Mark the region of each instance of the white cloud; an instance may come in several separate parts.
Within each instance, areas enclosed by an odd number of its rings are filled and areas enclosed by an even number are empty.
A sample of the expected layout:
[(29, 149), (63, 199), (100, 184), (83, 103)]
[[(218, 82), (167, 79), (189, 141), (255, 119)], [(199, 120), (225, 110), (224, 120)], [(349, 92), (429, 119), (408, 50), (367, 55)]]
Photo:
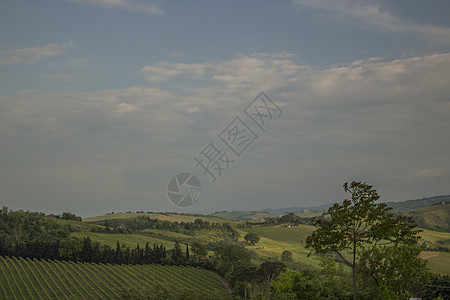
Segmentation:
[[(446, 82), (450, 75), (450, 70), (446, 69), (450, 62), (450, 54), (440, 54), (421, 57), (416, 57), (385, 62), (381, 62), (371, 59), (364, 61), (360, 60), (349, 64), (311, 72), (309, 78), (304, 81), (310, 83), (307, 87), (308, 90), (313, 90), (316, 96), (325, 96), (331, 99), (333, 95), (356, 95), (354, 93), (380, 96), (388, 94), (391, 96), (411, 95), (415, 93), (418, 95), (431, 94), (441, 89), (445, 88)], [(358, 100), (355, 96), (346, 98), (351, 102)]]
[(209, 68), (209, 63), (201, 64), (195, 64), (173, 63), (161, 62), (153, 66), (147, 66), (142, 68), (141, 72), (146, 75), (147, 80), (150, 82), (163, 82), (169, 79), (178, 75), (182, 75), (193, 76), (197, 77), (201, 75), (205, 74), (207, 68)]
[(160, 15), (164, 13), (161, 8), (157, 5), (152, 3), (148, 3), (148, 1), (130, 0), (67, 0), (67, 1), (93, 5), (97, 6), (110, 7), (114, 7), (122, 9), (133, 12), (141, 12), (146, 13), (150, 15)]
[(190, 64), (161, 62), (154, 65), (144, 67), (140, 70), (146, 77), (149, 82), (164, 82), (178, 76), (196, 80), (207, 81), (211, 84), (226, 87), (229, 91), (227, 94), (253, 86), (261, 90), (265, 90), (280, 85), (285, 85), (287, 80), (295, 80), (295, 76), (306, 70), (308, 67), (298, 64), (293, 54), (283, 52), (278, 53), (258, 53), (249, 55), (241, 54), (230, 60), (226, 61), (214, 61)]
[(130, 112), (136, 111), (138, 108), (137, 106), (125, 103), (121, 103), (117, 105), (117, 107), (116, 112), (121, 113), (119, 114)]
[(296, 7), (302, 9), (314, 9), (322, 12), (326, 12), (326, 18), (338, 20), (342, 22), (356, 22), (377, 30), (389, 31), (391, 32), (416, 34), (425, 39), (432, 39), (433, 42), (440, 43), (450, 43), (450, 28), (419, 24), (406, 21), (394, 15), (379, 4), (373, 4), (367, 1), (361, 0), (291, 0)]
[(7, 65), (23, 63), (26, 64), (33, 64), (37, 61), (45, 57), (57, 56), (65, 52), (75, 44), (72, 42), (68, 42), (64, 43), (55, 43), (49, 44), (45, 46), (39, 47), (27, 48), (11, 50), (6, 51), (0, 54), (0, 65)]

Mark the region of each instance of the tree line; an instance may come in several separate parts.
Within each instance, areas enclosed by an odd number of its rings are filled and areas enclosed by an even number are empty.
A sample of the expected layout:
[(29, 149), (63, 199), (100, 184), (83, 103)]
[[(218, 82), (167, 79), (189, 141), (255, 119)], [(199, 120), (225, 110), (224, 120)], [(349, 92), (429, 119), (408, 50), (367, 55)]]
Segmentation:
[(104, 233), (124, 233), (122, 234), (134, 233), (146, 229), (157, 229), (192, 235), (195, 230), (204, 230), (215, 229), (228, 234), (232, 238), (238, 237), (238, 232), (228, 223), (214, 223), (199, 218), (192, 222), (182, 222), (162, 220), (151, 218), (148, 216), (137, 216), (136, 218), (130, 219), (116, 219), (94, 222), (94, 224), (105, 226), (103, 227), (93, 228), (92, 231)]
[[(148, 242), (142, 247), (138, 244), (133, 248), (122, 244), (118, 241), (115, 248), (92, 241), (89, 237), (81, 239), (70, 236), (71, 232), (79, 230), (70, 225), (58, 223), (54, 221), (55, 216), (47, 217), (42, 213), (37, 212), (13, 211), (4, 206), (0, 211), (0, 256), (12, 256), (28, 258), (76, 261), (97, 263), (124, 264), (184, 264), (188, 262), (186, 255), (181, 250), (180, 242), (176, 241), (174, 249), (167, 250), (163, 244), (155, 244), (151, 246)], [(68, 213), (59, 217), (78, 221), (75, 215)], [(189, 252), (187, 244), (186, 252), (189, 259)]]

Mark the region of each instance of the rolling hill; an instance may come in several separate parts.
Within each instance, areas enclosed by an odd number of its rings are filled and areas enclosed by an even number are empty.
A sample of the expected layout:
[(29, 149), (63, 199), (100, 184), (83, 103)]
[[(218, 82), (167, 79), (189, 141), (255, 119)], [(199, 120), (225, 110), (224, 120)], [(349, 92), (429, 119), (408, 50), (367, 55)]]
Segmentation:
[(450, 202), (443, 202), (445, 203), (440, 203), (427, 207), (414, 210), (406, 211), (402, 211), (402, 214), (411, 217), (415, 220), (419, 227), (436, 231), (450, 232)]

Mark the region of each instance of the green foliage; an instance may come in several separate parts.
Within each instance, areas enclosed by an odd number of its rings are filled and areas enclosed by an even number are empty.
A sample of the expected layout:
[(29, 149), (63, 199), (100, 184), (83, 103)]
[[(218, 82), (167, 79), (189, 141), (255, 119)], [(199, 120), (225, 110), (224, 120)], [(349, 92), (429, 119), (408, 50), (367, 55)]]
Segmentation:
[(77, 221), (78, 222), (82, 222), (82, 218), (72, 213), (68, 212), (63, 212), (61, 216), (61, 219)]
[[(109, 233), (113, 234), (116, 233), (125, 234), (136, 233), (148, 229), (154, 229), (165, 230), (173, 232), (182, 233), (188, 235), (192, 235), (198, 231), (215, 229), (221, 231), (223, 235), (228, 237), (237, 238), (238, 234), (231, 224), (226, 222), (220, 222), (214, 223), (198, 218), (193, 221), (194, 222), (161, 220), (157, 218), (152, 218), (148, 215), (141, 215), (129, 214), (128, 218), (126, 218), (127, 214), (123, 216), (114, 215), (114, 218), (109, 218), (100, 220), (92, 221), (92, 223), (105, 226), (100, 233)], [(95, 228), (96, 232), (100, 232), (101, 228)]]
[(444, 276), (436, 274), (432, 276), (430, 281), (426, 284), (418, 285), (414, 287), (414, 292), (416, 296), (425, 299), (435, 299), (450, 300), (450, 276), (446, 275)]
[(270, 286), (273, 279), (274, 279), (281, 274), (281, 272), (285, 269), (285, 265), (281, 262), (277, 261), (266, 261), (260, 265), (259, 271), (262, 276), (265, 293), (267, 296), (270, 292)]
[(304, 280), (308, 279), (302, 272), (297, 270), (295, 271), (290, 269), (286, 269), (283, 273), (278, 276), (277, 279), (272, 282), (270, 294), (273, 299), (286, 300), (297, 299), (294, 290), (294, 286), (297, 281)]
[(204, 261), (207, 255), (208, 251), (205, 245), (197, 241), (194, 241), (191, 245), (192, 258), (195, 262), (199, 262)]
[(176, 240), (175, 245), (172, 254), (172, 261), (176, 264), (182, 264), (185, 262), (185, 258), (182, 251), (180, 243), (177, 241)]
[(0, 214), (0, 255), (13, 255), (27, 257), (36, 257), (54, 259), (59, 257), (59, 253), (58, 249), (60, 240), (68, 237), (71, 231), (71, 226), (58, 224), (54, 219), (45, 217), (44, 213), (17, 211), (9, 211), (7, 207), (3, 207)]
[(214, 249), (214, 260), (216, 269), (220, 275), (224, 277), (227, 282), (232, 286), (240, 279), (235, 275), (241, 273), (236, 271), (243, 265), (247, 266), (251, 264), (251, 257), (249, 252), (244, 246), (237, 244), (222, 244)]
[(79, 254), (81, 250), (81, 243), (79, 239), (69, 237), (69, 238), (63, 240), (61, 243), (59, 250), (59, 254), (62, 259), (66, 260), (77, 261), (79, 258)]
[[(345, 183), (344, 188), (345, 192), (351, 193), (351, 200), (344, 200), (342, 205), (336, 204), (329, 208), (327, 218), (318, 219), (316, 223), (317, 228), (306, 240), (307, 247), (320, 254), (325, 254), (333, 252), (337, 254), (343, 262), (352, 268), (353, 272), (353, 292), (355, 300), (357, 292), (356, 282), (357, 252), (366, 247), (373, 249), (381, 243), (415, 243), (417, 240), (417, 236), (418, 231), (414, 230), (416, 226), (412, 219), (408, 217), (393, 214), (387, 206), (383, 203), (378, 204), (374, 203), (380, 198), (377, 192), (372, 186), (359, 182), (352, 182), (351, 184)], [(344, 251), (350, 251), (352, 255), (350, 259), (346, 257)]]
[(397, 246), (376, 248), (372, 250), (364, 250), (361, 255), (360, 259), (359, 270), (364, 279), (364, 284), (369, 287), (372, 286), (376, 292), (372, 293), (381, 299), (401, 299), (413, 296), (413, 288), (428, 281), (431, 275), (428, 271), (426, 264), (420, 257), (421, 250), (419, 246), (398, 245)]
[(285, 300), (298, 299), (311, 299), (315, 300), (322, 299), (349, 299), (351, 296), (351, 287), (346, 284), (348, 275), (336, 266), (334, 262), (331, 258), (323, 258), (322, 263), (323, 267), (320, 272), (309, 272), (309, 274), (299, 271), (294, 271), (288, 269), (274, 280), (271, 286), (271, 292), (270, 294), (272, 299), (281, 299)]
[(245, 234), (244, 240), (251, 245), (255, 245), (260, 239), (260, 237), (255, 233), (251, 232), (246, 235)]
[(293, 260), (292, 256), (292, 252), (288, 251), (289, 250), (284, 250), (282, 254), (281, 255), (281, 260), (284, 262), (292, 262)]

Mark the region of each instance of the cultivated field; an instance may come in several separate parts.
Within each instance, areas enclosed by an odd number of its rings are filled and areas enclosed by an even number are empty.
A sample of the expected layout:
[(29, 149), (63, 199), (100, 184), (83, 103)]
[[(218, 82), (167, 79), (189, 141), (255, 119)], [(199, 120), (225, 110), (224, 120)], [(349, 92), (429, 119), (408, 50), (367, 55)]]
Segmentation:
[(209, 298), (216, 299), (226, 298), (228, 291), (216, 274), (208, 271), (191, 267), (151, 265), (110, 265), (53, 261), (42, 261), (19, 258), (0, 257), (0, 299), (121, 299), (121, 291), (132, 289), (141, 290), (151, 289), (156, 284), (163, 284), (170, 289), (179, 290), (205, 295)]

